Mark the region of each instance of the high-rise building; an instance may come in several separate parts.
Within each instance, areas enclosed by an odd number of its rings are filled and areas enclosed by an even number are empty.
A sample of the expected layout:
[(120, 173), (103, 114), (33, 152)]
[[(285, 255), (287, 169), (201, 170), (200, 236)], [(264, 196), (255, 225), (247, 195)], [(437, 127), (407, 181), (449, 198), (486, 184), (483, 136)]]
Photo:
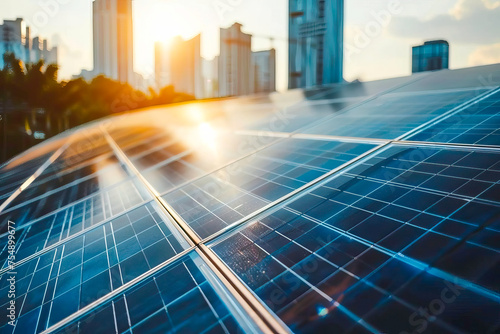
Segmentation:
[(93, 3), (93, 33), (94, 55), (94, 75), (102, 74), (112, 79), (122, 82), (126, 82), (134, 84), (133, 59), (133, 32), (132, 9), (132, 0), (95, 0)]
[(43, 40), (42, 38), (37, 36), (37, 37), (34, 38), (32, 42), (32, 48), (31, 52), (32, 56), (32, 59), (41, 59), (42, 57), (43, 44)]
[(449, 43), (444, 40), (436, 40), (432, 41), (428, 41), (421, 45), (412, 47), (412, 73), (416, 73), (426, 71), (430, 71), (444, 69), (448, 69), (449, 65)]
[(344, 15), (344, 0), (289, 0), (289, 88), (305, 88), (340, 82), (343, 80), (343, 37)]
[(269, 50), (261, 51), (252, 53), (252, 60), (254, 71), (254, 93), (267, 93), (272, 92), (276, 90), (276, 52), (274, 48)]
[(218, 81), (219, 83), (218, 77), (218, 73), (219, 57), (215, 55), (214, 59), (210, 60), (202, 59), (203, 69), (202, 68), (204, 87), (204, 98), (214, 98), (219, 96)]
[(189, 40), (184, 40), (179, 36), (175, 38), (169, 44), (161, 43), (155, 43), (155, 72), (156, 84), (158, 89), (168, 85), (173, 85), (176, 91), (192, 95), (198, 98), (203, 98), (202, 66), (200, 52), (200, 35), (198, 35)]
[(241, 30), (242, 24), (236, 23), (228, 28), (220, 28), (220, 35), (219, 76), (219, 97), (247, 95), (253, 93), (253, 75), (252, 66), (251, 35), (243, 33)]
[(168, 60), (169, 54), (169, 46), (166, 42), (157, 41), (155, 44), (155, 83), (158, 90), (170, 84), (170, 73), (169, 58)]
[(29, 54), (29, 50), (26, 49), (26, 34), (25, 36), (26, 28), (25, 23), (22, 18), (18, 18), (14, 20), (4, 20), (3, 25), (0, 25), (0, 52), (1, 56), (0, 63), (3, 69), (3, 55), (6, 53), (10, 53), (14, 54), (16, 58), (26, 63), (30, 61)]
[(32, 41), (31, 53), (31, 57), (35, 62), (39, 60), (44, 60), (45, 64), (57, 64), (58, 61), (57, 56), (57, 47), (53, 47), (52, 49), (49, 49), (48, 44), (48, 40), (44, 39), (40, 37), (35, 37)]
[(0, 68), (4, 67), (3, 55), (6, 53), (12, 53), (18, 59), (25, 63), (35, 63), (41, 60), (44, 60), (45, 64), (58, 64), (57, 53), (58, 51), (56, 46), (49, 50), (47, 39), (46, 41), (40, 37), (36, 37), (32, 39), (30, 28), (26, 26), (24, 21), (21, 17), (14, 20), (4, 20), (3, 25), (0, 25)]

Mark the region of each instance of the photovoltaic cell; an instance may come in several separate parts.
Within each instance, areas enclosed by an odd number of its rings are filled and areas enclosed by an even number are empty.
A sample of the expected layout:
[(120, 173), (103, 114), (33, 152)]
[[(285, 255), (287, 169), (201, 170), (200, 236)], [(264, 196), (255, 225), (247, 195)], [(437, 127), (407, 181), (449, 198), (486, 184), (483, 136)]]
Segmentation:
[(423, 124), (484, 93), (486, 90), (463, 90), (465, 91), (442, 92), (430, 92), (410, 94), (387, 94), (341, 113), (312, 128), (308, 128), (298, 131), (305, 133), (340, 136), (387, 139), (395, 139)]
[(353, 81), (355, 82), (333, 85), (333, 87), (325, 86), (318, 89), (316, 94), (309, 93), (308, 100), (317, 100), (342, 99), (356, 97), (369, 97), (390, 92), (402, 86), (410, 85), (415, 82), (417, 82), (421, 79), (429, 76), (429, 73), (416, 73), (411, 76), (385, 79), (367, 82)]
[(500, 91), (496, 93), (445, 119), (440, 121), (435, 124), (424, 129), (418, 133), (410, 137), (409, 140), (448, 143), (472, 144), (483, 145), (500, 145)]
[[(91, 195), (101, 190), (125, 181), (129, 176), (124, 167), (112, 160), (110, 161), (100, 161), (96, 164), (66, 174), (62, 173), (55, 177), (37, 179), (37, 182), (32, 184), (17, 196), (6, 208), (4, 212), (8, 211), (12, 208), (16, 208), (41, 199), (54, 194), (58, 197), (65, 197), (67, 202), (76, 201), (80, 199)], [(59, 192), (64, 193), (64, 195), (56, 194)]]
[(280, 110), (265, 117), (251, 126), (245, 126), (244, 129), (278, 132), (294, 132), (299, 130), (313, 121), (318, 122), (345, 109), (363, 101), (363, 98), (346, 98), (327, 101), (314, 101), (307, 103), (303, 103), (296, 106), (291, 106), (283, 110)]
[(75, 328), (77, 333), (110, 333), (114, 332), (141, 333), (156, 331), (164, 333), (258, 333), (257, 329), (244, 312), (236, 303), (232, 296), (222, 286), (215, 275), (195, 252), (190, 254), (170, 264), (152, 276), (119, 294), (98, 308), (84, 315), (79, 319), (55, 332), (66, 333), (68, 329)]
[[(81, 232), (85, 229), (102, 222), (105, 220), (106, 214), (102, 205), (101, 197), (95, 196), (88, 199), (34, 222), (27, 226), (16, 231), (16, 247), (14, 251), (17, 261), (19, 261), (75, 234)], [(5, 268), (7, 265), (8, 250), (8, 233), (0, 239), (3, 245), (0, 257), (1, 268)]]
[(429, 91), (463, 89), (477, 89), (478, 91), (482, 89), (487, 89), (500, 86), (500, 68), (498, 64), (494, 64), (492, 65), (482, 66), (470, 68), (466, 68), (455, 70), (444, 70), (431, 73), (407, 85), (403, 85), (395, 90), (395, 92), (406, 92)]
[(26, 162), (26, 163), (19, 165), (15, 166), (11, 166), (8, 164), (4, 166), (0, 169), (0, 204), (5, 200), (16, 190), (48, 160), (53, 153), (54, 152), (49, 152), (51, 153), (44, 154)]
[[(36, 257), (15, 267), (17, 283), (16, 296), (18, 326), (24, 326), (25, 322), (30, 320), (31, 314), (35, 309), (39, 316), (37, 332), (42, 331), (103, 296), (129, 282), (189, 247), (184, 239), (168, 219), (159, 215), (156, 205), (148, 204), (125, 214), (107, 223), (91, 229), (87, 229), (85, 233), (67, 240), (62, 245), (42, 252)], [(2, 312), (5, 313), (9, 302), (8, 293), (9, 284), (4, 278), (0, 287)]]
[[(496, 171), (499, 155), (480, 151), (392, 146), (380, 154), (328, 180), (323, 184), (262, 219), (245, 225), (241, 230), (216, 242), (212, 247), (221, 258), (259, 298), (295, 332), (316, 333), (329, 329), (344, 332), (374, 332), (415, 331), (422, 320), (432, 330), (442, 332), (494, 332), (498, 325), (498, 294), (500, 283), (496, 271), (500, 262), (499, 235), (500, 201), (480, 195), (496, 187), (500, 178), (492, 179), (481, 194), (455, 194), (454, 189), (442, 189), (441, 175), (452, 183), (456, 190), (480, 177), (482, 170)], [(418, 309), (442, 307), (435, 320), (429, 321), (419, 313)], [(435, 301), (436, 296), (445, 296), (452, 302)], [(450, 176), (447, 171), (451, 168), (463, 174)], [(464, 259), (475, 265), (464, 266)], [(438, 167), (431, 172), (427, 165)], [(460, 185), (452, 182), (460, 178)]]
[(151, 199), (151, 197), (142, 184), (135, 179), (129, 179), (116, 185), (107, 188), (95, 193), (88, 191), (97, 185), (90, 183), (83, 184), (84, 188), (78, 187), (65, 189), (46, 196), (38, 200), (26, 203), (10, 209), (0, 214), (0, 233), (7, 233), (7, 221), (11, 221), (15, 222), (18, 229), (32, 222), (45, 217), (57, 211), (63, 210), (90, 198), (94, 198), (93, 203), (100, 202), (96, 210), (100, 210), (101, 205), (107, 217), (108, 217), (125, 211), (132, 206)]
[(261, 137), (255, 136), (217, 134), (211, 126), (207, 125), (195, 130), (184, 132), (181, 138), (166, 135), (155, 138), (139, 145), (122, 148), (132, 163), (146, 179), (150, 183), (155, 185), (155, 189), (160, 193), (169, 191), (198, 177), (202, 176), (224, 166), (233, 161), (250, 154), (276, 141), (278, 139), (265, 136)]
[(295, 139), (288, 139), (236, 163), (167, 194), (163, 197), (172, 207), (191, 227), (201, 238), (205, 238), (217, 232), (231, 224), (274, 201), (286, 195), (375, 147), (375, 145), (366, 143), (346, 143), (334, 141), (322, 141)]

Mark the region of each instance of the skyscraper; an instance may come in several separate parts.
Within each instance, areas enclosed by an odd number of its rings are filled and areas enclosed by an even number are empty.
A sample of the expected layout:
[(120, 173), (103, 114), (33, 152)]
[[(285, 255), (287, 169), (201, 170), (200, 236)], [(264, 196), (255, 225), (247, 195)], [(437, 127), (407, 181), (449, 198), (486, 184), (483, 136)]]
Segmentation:
[(272, 92), (276, 90), (276, 53), (275, 49), (269, 49), (271, 50), (260, 51), (252, 53), (252, 60), (254, 71), (254, 93), (267, 93)]
[(449, 45), (447, 41), (443, 40), (436, 40), (432, 41), (428, 41), (421, 45), (412, 47), (412, 73), (416, 73), (426, 71), (430, 71), (444, 69), (448, 69), (449, 65)]
[(251, 71), (252, 66), (251, 35), (243, 33), (241, 30), (242, 25), (238, 23), (234, 23), (230, 28), (220, 28), (220, 45), (219, 68), (219, 97), (246, 95), (253, 93), (253, 71)]
[(203, 97), (202, 68), (200, 53), (200, 35), (198, 35), (189, 40), (184, 40), (179, 36), (175, 38), (168, 45), (164, 43), (155, 43), (155, 74), (157, 87), (161, 88), (167, 85), (173, 85), (176, 91), (192, 95), (198, 98)]
[(95, 0), (93, 3), (93, 32), (94, 54), (94, 74), (103, 74), (110, 78), (123, 82), (133, 83), (134, 78), (133, 67), (133, 33), (132, 10), (132, 0)]
[(1, 56), (0, 63), (3, 68), (3, 54), (8, 53), (14, 54), (16, 58), (26, 63), (30, 61), (29, 52), (29, 48), (27, 51), (25, 42), (26, 38), (25, 31), (26, 33), (26, 26), (22, 18), (18, 18), (15, 20), (4, 20), (3, 25), (0, 25), (0, 50)]
[(343, 36), (344, 14), (344, 0), (289, 0), (289, 88), (304, 88), (340, 82), (343, 80)]
[(219, 80), (218, 79), (218, 75), (219, 57), (215, 55), (214, 59), (210, 60), (202, 59), (202, 73), (204, 85), (204, 98), (211, 98), (218, 97), (219, 92), (218, 85)]

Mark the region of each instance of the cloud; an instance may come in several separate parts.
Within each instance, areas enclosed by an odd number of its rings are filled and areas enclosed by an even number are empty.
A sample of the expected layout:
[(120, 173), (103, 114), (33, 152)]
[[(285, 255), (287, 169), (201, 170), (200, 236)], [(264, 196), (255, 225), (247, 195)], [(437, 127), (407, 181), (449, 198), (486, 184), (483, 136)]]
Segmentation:
[(500, 63), (500, 43), (492, 45), (484, 46), (480, 47), (470, 55), (468, 61), (470, 66), (477, 66), (489, 64)]
[(403, 17), (394, 17), (393, 23), (389, 26), (389, 32), (397, 37), (426, 39), (443, 38), (455, 43), (468, 44), (489, 44), (498, 43), (500, 40), (498, 33), (500, 30), (500, 0), (459, 0), (447, 15), (439, 15), (428, 20), (422, 20), (418, 18), (409, 16)]

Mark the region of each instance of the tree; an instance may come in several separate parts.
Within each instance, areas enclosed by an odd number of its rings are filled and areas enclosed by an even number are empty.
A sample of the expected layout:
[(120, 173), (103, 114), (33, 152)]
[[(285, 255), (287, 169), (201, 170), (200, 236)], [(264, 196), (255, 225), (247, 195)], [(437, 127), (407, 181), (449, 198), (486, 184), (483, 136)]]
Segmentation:
[(68, 120), (73, 127), (108, 115), (145, 107), (194, 100), (193, 96), (176, 92), (173, 86), (164, 87), (157, 93), (150, 88), (148, 94), (135, 89), (128, 84), (116, 81), (101, 75), (93, 79), (90, 83), (80, 78), (68, 81), (58, 82), (58, 66), (51, 64), (47, 65), (42, 61), (25, 65), (12, 54), (8, 53), (4, 55), (4, 68), (0, 70), (0, 98), (4, 107), (8, 105), (20, 112), (15, 112), (17, 124), (8, 124), (22, 132), (27, 112), (33, 113), (35, 109), (44, 109), (47, 127), (43, 130), (48, 137), (65, 129), (59, 125)]

